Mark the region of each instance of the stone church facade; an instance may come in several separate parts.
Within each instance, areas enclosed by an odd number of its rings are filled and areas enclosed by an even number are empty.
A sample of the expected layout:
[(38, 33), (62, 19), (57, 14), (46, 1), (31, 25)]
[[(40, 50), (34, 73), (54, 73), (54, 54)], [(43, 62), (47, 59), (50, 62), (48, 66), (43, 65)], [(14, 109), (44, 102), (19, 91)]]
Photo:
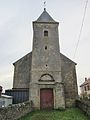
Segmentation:
[(61, 53), (60, 54), (59, 42), (58, 27), (59, 23), (54, 20), (48, 13), (46, 10), (45, 8), (43, 12), (37, 20), (33, 22), (33, 47), (32, 52), (29, 53), (14, 63), (14, 74), (13, 89), (11, 90), (28, 90), (28, 95), (29, 93), (28, 100), (33, 102), (33, 106), (38, 109), (50, 108), (50, 109), (54, 108), (58, 109), (59, 108), (71, 107), (71, 106), (75, 105), (75, 101), (77, 97), (78, 94), (77, 87), (76, 71), (75, 66), (77, 64), (65, 56)]

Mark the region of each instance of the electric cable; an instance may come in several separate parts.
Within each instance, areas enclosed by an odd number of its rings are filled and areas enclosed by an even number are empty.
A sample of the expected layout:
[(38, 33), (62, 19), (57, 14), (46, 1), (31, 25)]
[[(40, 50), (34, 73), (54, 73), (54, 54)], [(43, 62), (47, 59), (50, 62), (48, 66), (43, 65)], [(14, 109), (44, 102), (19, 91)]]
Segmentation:
[(85, 18), (87, 8), (88, 2), (88, 0), (86, 0), (85, 4), (84, 13), (82, 21), (80, 30), (77, 43), (76, 46), (74, 54), (74, 57), (73, 58), (75, 59), (76, 54), (79, 44), (80, 40), (83, 27)]

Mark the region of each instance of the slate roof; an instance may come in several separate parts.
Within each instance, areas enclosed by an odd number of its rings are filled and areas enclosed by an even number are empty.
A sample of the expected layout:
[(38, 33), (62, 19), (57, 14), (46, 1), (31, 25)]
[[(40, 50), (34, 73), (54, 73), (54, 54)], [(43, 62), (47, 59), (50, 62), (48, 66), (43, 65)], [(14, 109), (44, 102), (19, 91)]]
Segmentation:
[(53, 23), (57, 23), (48, 13), (45, 8), (42, 14), (41, 14), (39, 18), (35, 21), (33, 22), (46, 22)]
[(79, 86), (81, 87), (85, 85), (90, 84), (90, 78), (88, 78), (84, 83)]

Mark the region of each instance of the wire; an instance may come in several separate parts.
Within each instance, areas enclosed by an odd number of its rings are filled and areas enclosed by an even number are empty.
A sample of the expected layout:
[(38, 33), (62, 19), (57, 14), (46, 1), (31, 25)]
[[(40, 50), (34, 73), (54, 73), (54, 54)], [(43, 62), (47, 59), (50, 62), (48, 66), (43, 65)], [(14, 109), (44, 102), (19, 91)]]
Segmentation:
[(80, 30), (77, 43), (76, 46), (74, 54), (74, 57), (73, 58), (75, 59), (76, 54), (79, 44), (80, 40), (83, 27), (85, 18), (87, 8), (88, 2), (88, 0), (86, 0), (84, 11), (84, 13), (82, 21)]

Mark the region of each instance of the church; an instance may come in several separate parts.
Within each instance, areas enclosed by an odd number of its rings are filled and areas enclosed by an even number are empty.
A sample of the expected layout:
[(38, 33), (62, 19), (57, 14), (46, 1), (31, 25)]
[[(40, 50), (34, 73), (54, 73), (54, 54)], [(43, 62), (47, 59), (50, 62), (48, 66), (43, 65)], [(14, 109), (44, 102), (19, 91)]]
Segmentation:
[(13, 86), (12, 90), (6, 90), (6, 94), (14, 96), (13, 97), (13, 103), (16, 103), (28, 101), (32, 101), (34, 108), (39, 109), (57, 109), (62, 108), (71, 107), (75, 105), (75, 101), (78, 95), (77, 85), (76, 70), (76, 63), (71, 60), (67, 57), (60, 53), (59, 38), (58, 30), (59, 22), (56, 22), (49, 14), (46, 10), (46, 8), (44, 8), (44, 10), (40, 16), (36, 21), (33, 21), (33, 47), (32, 52), (29, 53), (20, 59), (13, 63), (14, 67), (14, 75)]

